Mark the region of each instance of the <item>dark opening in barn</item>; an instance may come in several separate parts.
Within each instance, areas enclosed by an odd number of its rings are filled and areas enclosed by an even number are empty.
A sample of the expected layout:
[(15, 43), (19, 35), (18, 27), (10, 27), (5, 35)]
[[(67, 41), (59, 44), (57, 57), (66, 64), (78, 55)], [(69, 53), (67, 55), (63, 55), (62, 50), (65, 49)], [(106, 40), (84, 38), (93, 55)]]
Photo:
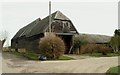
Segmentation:
[(73, 38), (74, 34), (64, 33), (62, 34), (58, 33), (60, 34), (56, 34), (64, 41), (65, 47), (65, 53), (68, 54), (70, 50), (71, 46), (72, 48), (73, 42)]

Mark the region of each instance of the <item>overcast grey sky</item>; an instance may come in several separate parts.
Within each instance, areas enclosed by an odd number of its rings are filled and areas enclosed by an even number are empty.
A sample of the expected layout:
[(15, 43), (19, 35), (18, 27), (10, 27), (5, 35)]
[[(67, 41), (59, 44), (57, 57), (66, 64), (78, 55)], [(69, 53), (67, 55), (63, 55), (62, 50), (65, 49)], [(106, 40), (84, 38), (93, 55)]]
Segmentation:
[[(70, 19), (71, 19), (74, 25), (78, 31), (79, 33), (83, 33), (96, 34), (108, 35), (112, 36), (114, 32), (114, 30), (118, 28), (118, 2), (52, 2), (52, 13), (58, 10), (62, 12), (64, 14)], [(0, 8), (3, 8), (0, 11), (3, 13), (0, 16), (2, 16), (0, 22), (0, 32), (4, 31), (4, 30), (8, 31), (9, 35), (9, 42), (10, 44), (10, 39), (14, 36), (19, 29), (33, 21), (38, 18), (42, 18), (41, 19), (45, 18), (48, 14), (48, 2), (5, 2), (0, 4)]]

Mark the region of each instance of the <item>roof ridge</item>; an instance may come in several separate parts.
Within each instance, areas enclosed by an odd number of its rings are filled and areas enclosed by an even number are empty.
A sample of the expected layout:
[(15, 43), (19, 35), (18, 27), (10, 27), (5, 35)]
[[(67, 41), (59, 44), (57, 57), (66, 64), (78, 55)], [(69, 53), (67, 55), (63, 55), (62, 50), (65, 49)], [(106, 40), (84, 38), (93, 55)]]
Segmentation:
[[(24, 36), (29, 37), (35, 35), (36, 35), (43, 32), (48, 28), (49, 24), (48, 25), (49, 19), (49, 14), (48, 16), (44, 18), (41, 20), (40, 19), (40, 18), (37, 19), (26, 26), (22, 27), (16, 34), (13, 38), (13, 39), (19, 37)], [(70, 21), (70, 19), (66, 17), (63, 13), (58, 10), (57, 11), (51, 14), (51, 23), (55, 20), (64, 20), (62, 21), (66, 20), (64, 21)]]

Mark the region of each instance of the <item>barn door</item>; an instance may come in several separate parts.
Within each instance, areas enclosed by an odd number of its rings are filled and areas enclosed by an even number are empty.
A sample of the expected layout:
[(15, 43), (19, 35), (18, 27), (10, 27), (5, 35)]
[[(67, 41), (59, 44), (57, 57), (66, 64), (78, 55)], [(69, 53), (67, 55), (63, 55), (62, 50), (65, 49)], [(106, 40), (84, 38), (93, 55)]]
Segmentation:
[(65, 47), (65, 54), (68, 54), (72, 45), (72, 39), (73, 41), (72, 37), (73, 39), (73, 35), (59, 35), (60, 38), (64, 41)]

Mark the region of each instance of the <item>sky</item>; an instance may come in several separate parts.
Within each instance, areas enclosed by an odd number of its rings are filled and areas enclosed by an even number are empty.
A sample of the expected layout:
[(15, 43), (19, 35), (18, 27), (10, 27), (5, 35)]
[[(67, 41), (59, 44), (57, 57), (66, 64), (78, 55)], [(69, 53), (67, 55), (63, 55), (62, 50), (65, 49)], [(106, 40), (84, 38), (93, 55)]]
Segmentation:
[[(103, 1), (98, 1), (98, 2), (90, 0), (88, 1), (80, 1), (82, 2), (74, 1), (65, 1), (67, 2), (62, 1), (58, 0), (60, 1), (52, 1), (52, 13), (58, 10), (60, 11), (70, 19), (78, 31), (80, 33), (95, 34), (99, 34), (112, 36), (114, 34), (114, 30), (118, 28), (118, 2), (116, 1), (110, 1), (110, 0), (105, 2)], [(6, 45), (10, 45), (10, 41), (13, 36), (17, 33), (20, 28), (27, 25), (36, 19), (39, 18), (43, 19), (44, 18), (47, 16), (48, 16), (49, 12), (48, 5), (48, 1), (37, 1), (33, 0), (32, 2), (25, 1), (27, 2), (17, 2), (13, 0), (13, 2), (7, 2), (6, 0), (0, 3), (0, 37), (1, 35), (0, 39), (1, 39), (5, 31), (7, 32), (6, 35), (8, 36), (8, 40), (6, 44)]]

